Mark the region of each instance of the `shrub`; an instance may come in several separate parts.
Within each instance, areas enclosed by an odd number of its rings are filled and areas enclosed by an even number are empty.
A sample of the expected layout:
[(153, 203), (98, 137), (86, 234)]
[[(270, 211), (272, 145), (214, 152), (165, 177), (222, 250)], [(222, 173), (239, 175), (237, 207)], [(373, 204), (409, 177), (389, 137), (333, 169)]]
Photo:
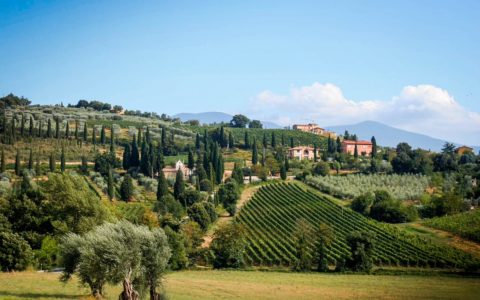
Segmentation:
[(15, 271), (13, 270), (21, 271), (26, 269), (32, 262), (33, 257), (33, 253), (30, 246), (21, 236), (16, 233), (8, 232), (0, 232), (0, 266), (2, 271)]

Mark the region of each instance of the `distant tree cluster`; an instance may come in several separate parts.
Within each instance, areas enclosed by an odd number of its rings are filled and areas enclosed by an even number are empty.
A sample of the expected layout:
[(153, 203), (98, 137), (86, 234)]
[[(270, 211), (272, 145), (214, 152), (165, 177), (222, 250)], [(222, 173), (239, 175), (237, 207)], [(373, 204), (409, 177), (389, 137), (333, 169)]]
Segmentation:
[(29, 99), (22, 97), (24, 96), (19, 97), (11, 93), (6, 96), (0, 98), (0, 109), (10, 108), (18, 106), (27, 106), (31, 104), (31, 102)]

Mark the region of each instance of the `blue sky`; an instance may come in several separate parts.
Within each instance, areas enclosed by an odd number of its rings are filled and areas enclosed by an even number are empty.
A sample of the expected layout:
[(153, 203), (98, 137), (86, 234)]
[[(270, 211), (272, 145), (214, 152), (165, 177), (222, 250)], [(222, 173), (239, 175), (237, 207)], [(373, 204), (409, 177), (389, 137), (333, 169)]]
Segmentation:
[[(369, 118), (402, 128), (472, 144), (480, 141), (480, 72), (480, 1), (178, 1), (0, 1), (0, 95), (11, 92), (28, 97), (35, 103), (74, 103), (81, 99), (96, 99), (120, 104), (128, 108), (169, 113), (212, 111), (239, 112), (284, 124), (313, 120), (324, 126), (353, 122)], [(419, 120), (408, 117), (413, 110)], [(455, 111), (455, 115), (446, 115), (445, 111)]]

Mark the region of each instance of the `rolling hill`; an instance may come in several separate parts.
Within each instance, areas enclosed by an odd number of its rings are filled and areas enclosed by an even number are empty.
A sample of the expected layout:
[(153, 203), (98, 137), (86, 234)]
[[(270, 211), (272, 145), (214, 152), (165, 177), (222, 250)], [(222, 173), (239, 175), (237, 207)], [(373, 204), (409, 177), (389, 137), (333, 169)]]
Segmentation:
[[(222, 112), (203, 112), (199, 113), (180, 113), (173, 116), (174, 118), (178, 118), (184, 122), (190, 120), (198, 120), (200, 123), (205, 124), (220, 123), (224, 122), (225, 123), (229, 123), (233, 116)], [(266, 129), (278, 129), (282, 127), (277, 124), (270, 122), (262, 121), (262, 123)]]

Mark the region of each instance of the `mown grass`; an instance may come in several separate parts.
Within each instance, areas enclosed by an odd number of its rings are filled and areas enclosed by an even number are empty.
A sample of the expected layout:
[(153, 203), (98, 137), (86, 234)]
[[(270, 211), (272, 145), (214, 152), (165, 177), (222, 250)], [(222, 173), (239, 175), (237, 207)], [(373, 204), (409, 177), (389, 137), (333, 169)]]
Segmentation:
[[(232, 271), (186, 271), (170, 273), (165, 278), (165, 288), (170, 299), (322, 299), (473, 299), (477, 299), (480, 282), (477, 278), (471, 278), (436, 276), (429, 277), (423, 276), (358, 275), (319, 274), (315, 273), (307, 274), (284, 272)], [(58, 281), (59, 274), (49, 273), (23, 272), (19, 273), (0, 273), (0, 299), (73, 299), (86, 298), (89, 290), (79, 286), (75, 280), (64, 285)], [(108, 286), (106, 290), (108, 299), (117, 299), (120, 292), (120, 286)]]

